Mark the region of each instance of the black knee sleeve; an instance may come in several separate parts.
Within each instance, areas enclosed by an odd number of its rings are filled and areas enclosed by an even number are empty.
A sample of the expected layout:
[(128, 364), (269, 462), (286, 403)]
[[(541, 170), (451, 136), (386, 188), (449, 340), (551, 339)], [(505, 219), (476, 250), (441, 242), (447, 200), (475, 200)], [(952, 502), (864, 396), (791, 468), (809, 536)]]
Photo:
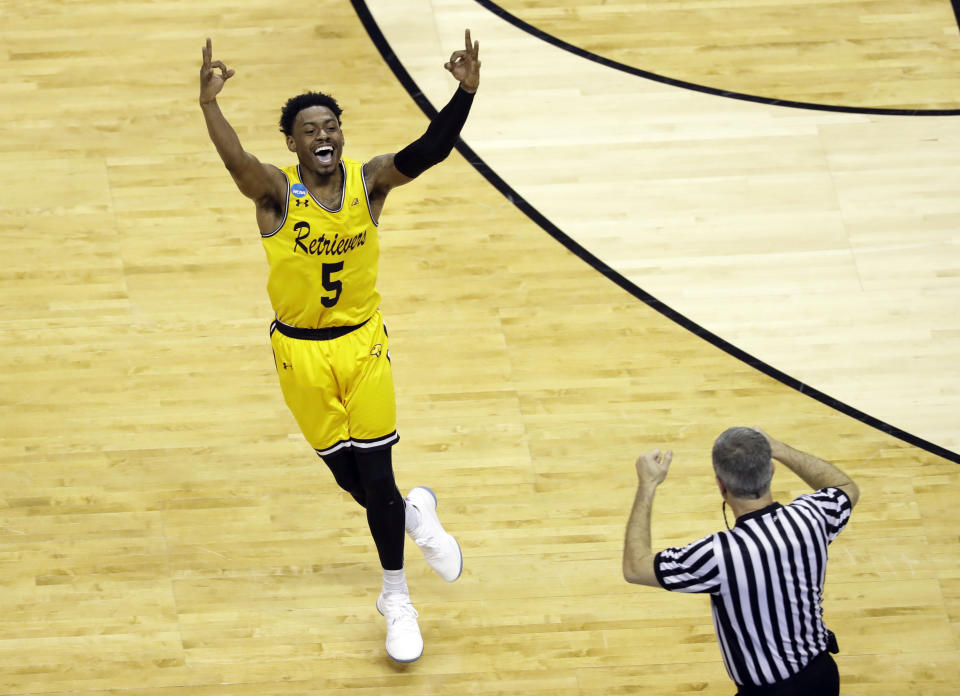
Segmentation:
[(366, 507), (366, 496), (357, 469), (357, 464), (350, 449), (344, 449), (339, 452), (321, 457), (332, 473), (338, 485), (347, 492), (362, 506)]
[(354, 456), (356, 463), (355, 469), (366, 498), (368, 504), (389, 507), (397, 504), (403, 509), (403, 499), (397, 488), (392, 467), (391, 449), (387, 447), (373, 452), (355, 452)]
[(405, 533), (405, 518), (404, 501), (397, 488), (392, 468), (391, 452), (388, 447), (374, 452), (355, 453), (356, 467), (363, 489), (366, 501), (368, 523), (378, 551), (382, 567), (386, 569), (395, 570), (403, 567), (403, 549)]

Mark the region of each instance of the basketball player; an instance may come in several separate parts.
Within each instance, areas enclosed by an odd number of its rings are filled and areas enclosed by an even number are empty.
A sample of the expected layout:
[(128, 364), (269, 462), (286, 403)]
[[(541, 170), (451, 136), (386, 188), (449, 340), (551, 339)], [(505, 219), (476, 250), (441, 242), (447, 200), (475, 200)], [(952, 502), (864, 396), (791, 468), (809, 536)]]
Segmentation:
[(444, 66), (461, 84), (421, 137), (398, 152), (377, 156), (364, 163), (345, 157), (340, 105), (329, 95), (313, 91), (291, 98), (282, 109), (280, 124), (288, 149), (297, 156), (297, 164), (281, 168), (263, 163), (243, 149), (237, 135), (220, 110), (216, 97), (235, 72), (213, 58), (210, 38), (203, 49), (199, 100), (210, 138), (241, 193), (255, 202), (256, 218), (270, 268), (268, 291), (276, 317), (269, 331), (283, 395), (306, 439), (330, 469), (337, 483), (364, 507), (383, 570), (383, 585), (376, 606), (387, 622), (386, 651), (397, 662), (413, 662), (422, 655), (423, 643), (405, 579), (403, 559), (405, 529), (420, 548), (431, 567), (447, 581), (455, 581), (462, 572), (462, 554), (456, 539), (444, 530), (436, 514), (437, 499), (429, 488), (415, 486), (404, 500), (396, 487), (390, 449), (397, 441), (395, 399), (387, 333), (379, 308), (380, 296), (376, 288), (378, 256), (378, 222), (388, 193), (444, 159), (451, 152), (466, 119), (479, 83), (479, 45), (465, 32), (465, 49), (454, 52)]

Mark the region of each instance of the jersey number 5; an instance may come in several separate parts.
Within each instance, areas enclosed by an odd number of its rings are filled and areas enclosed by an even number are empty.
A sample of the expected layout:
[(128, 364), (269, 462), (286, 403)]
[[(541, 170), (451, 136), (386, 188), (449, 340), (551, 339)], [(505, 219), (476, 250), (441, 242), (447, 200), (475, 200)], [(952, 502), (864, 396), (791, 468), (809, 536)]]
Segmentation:
[(335, 263), (324, 263), (322, 266), (322, 285), (326, 290), (334, 293), (333, 297), (322, 297), (321, 301), (324, 307), (331, 308), (335, 306), (340, 298), (342, 290), (342, 281), (332, 279), (332, 275), (341, 271), (344, 265), (343, 261)]

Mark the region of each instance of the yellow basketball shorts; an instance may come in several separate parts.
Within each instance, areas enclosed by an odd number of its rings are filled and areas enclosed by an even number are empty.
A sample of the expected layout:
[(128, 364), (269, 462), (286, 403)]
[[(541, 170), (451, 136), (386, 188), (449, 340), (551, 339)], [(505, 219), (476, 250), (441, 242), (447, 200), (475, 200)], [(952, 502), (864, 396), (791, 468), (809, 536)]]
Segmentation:
[(351, 447), (368, 451), (390, 446), (397, 441), (395, 392), (388, 350), (388, 339), (381, 314), (378, 310), (366, 323), (344, 335), (328, 338), (337, 328), (312, 330), (289, 327), (276, 320), (271, 326), (271, 340), (280, 383), (285, 400), (307, 441), (322, 457)]

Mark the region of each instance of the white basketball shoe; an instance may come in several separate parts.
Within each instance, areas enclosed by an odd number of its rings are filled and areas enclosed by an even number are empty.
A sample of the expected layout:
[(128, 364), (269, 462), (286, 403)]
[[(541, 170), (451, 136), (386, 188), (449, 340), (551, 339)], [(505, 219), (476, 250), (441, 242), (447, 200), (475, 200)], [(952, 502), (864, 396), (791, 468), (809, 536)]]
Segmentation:
[(437, 499), (432, 490), (426, 487), (419, 486), (412, 489), (406, 498), (406, 503), (417, 508), (420, 514), (420, 521), (416, 529), (406, 529), (411, 538), (422, 551), (427, 562), (445, 581), (452, 582), (459, 578), (462, 572), (463, 561), (461, 549), (455, 538), (444, 530), (436, 513)]
[(424, 645), (417, 620), (418, 613), (412, 605), (409, 595), (404, 593), (380, 593), (376, 603), (377, 611), (386, 618), (387, 633), (385, 645), (387, 654), (396, 662), (405, 663), (413, 662), (419, 659), (423, 653)]

